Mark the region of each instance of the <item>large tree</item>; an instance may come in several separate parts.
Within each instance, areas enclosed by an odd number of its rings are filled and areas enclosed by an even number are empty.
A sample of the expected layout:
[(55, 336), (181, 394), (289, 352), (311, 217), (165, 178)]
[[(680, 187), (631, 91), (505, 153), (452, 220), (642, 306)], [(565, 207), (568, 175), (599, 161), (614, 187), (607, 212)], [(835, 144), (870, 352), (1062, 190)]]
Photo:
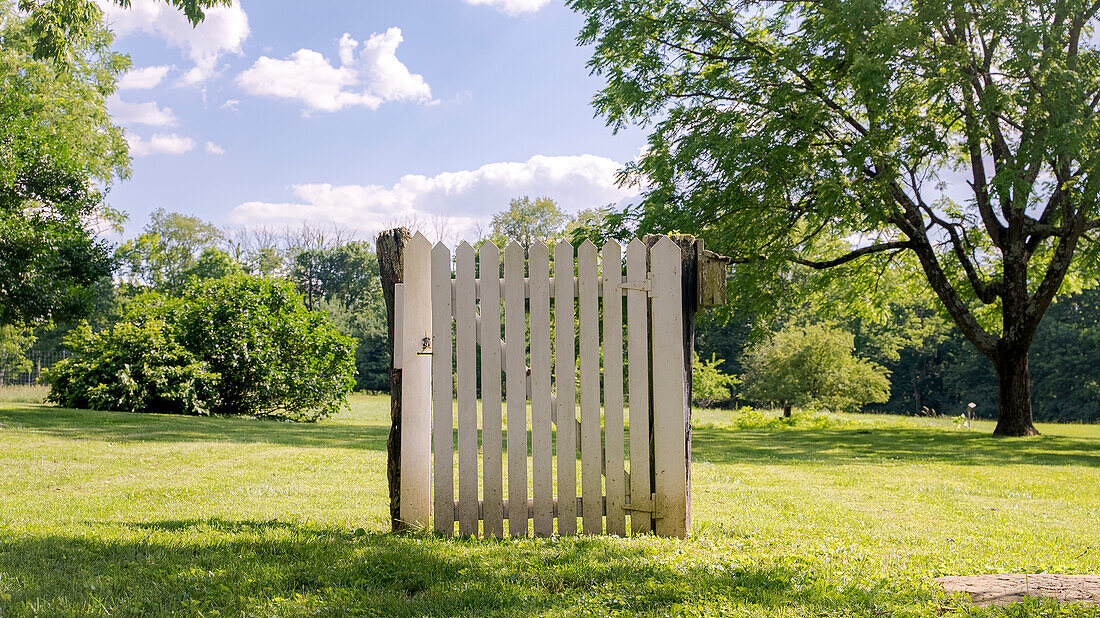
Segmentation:
[[(700, 0), (571, 0), (570, 5), (587, 16), (579, 42), (595, 45), (590, 67), (608, 80), (594, 106), (615, 127), (636, 123), (653, 125), (647, 152), (625, 170), (625, 177), (646, 182), (646, 197), (639, 212), (645, 226), (693, 230), (761, 273), (781, 272), (780, 263), (871, 272), (889, 262), (908, 265), (925, 279), (962, 333), (995, 367), (999, 385), (999, 419), (995, 434), (1033, 435), (1028, 351), (1042, 316), (1057, 294), (1097, 282), (1100, 171), (1100, 60), (1092, 33), (1100, 4), (1090, 0), (899, 1), (791, 0), (780, 2)], [(846, 250), (833, 253), (824, 240), (847, 239)]]
[(74, 49), (67, 70), (59, 70), (53, 62), (33, 59), (35, 40), (29, 20), (6, 3), (0, 2), (0, 324), (35, 323), (85, 312), (95, 297), (93, 285), (111, 273), (110, 247), (96, 234), (96, 225), (113, 216), (103, 201), (111, 182), (128, 174), (128, 160), (121, 130), (112, 124), (104, 100), (113, 91), (118, 74), (128, 65), (125, 58), (109, 51), (110, 35), (101, 28), (89, 32)]
[(491, 220), (492, 232), (492, 240), (501, 247), (511, 240), (516, 240), (526, 248), (537, 241), (552, 242), (561, 234), (568, 220), (567, 216), (560, 208), (554, 200), (548, 197), (538, 197), (533, 200), (528, 196), (511, 199), (508, 209), (496, 213)]
[(206, 250), (214, 248), (223, 241), (223, 234), (220, 229), (197, 216), (180, 214), (158, 208), (152, 212), (142, 234), (120, 246), (115, 253), (125, 267), (127, 273), (139, 283), (164, 291), (179, 292), (187, 282), (200, 257)]

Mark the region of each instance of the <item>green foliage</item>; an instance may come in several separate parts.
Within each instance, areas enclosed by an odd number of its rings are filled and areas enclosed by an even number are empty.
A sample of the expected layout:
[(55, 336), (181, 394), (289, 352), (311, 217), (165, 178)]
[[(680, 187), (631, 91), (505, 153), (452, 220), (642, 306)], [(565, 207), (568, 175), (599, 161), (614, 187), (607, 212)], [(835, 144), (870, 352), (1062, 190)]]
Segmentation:
[(177, 341), (174, 325), (152, 312), (131, 312), (127, 320), (106, 331), (95, 333), (84, 323), (68, 335), (65, 342), (77, 356), (59, 362), (46, 373), (51, 387), (47, 400), (65, 407), (86, 409), (187, 414), (208, 414), (218, 406), (218, 388), (220, 376), (210, 370), (209, 364), (200, 360)]
[(582, 244), (584, 240), (591, 240), (597, 247), (601, 247), (609, 240), (615, 240), (625, 245), (634, 235), (633, 229), (625, 219), (624, 213), (615, 210), (613, 204), (602, 207), (582, 210), (575, 215), (566, 226), (564, 234), (575, 247)]
[(745, 397), (754, 401), (779, 403), (785, 406), (822, 407), (836, 411), (853, 410), (861, 404), (887, 401), (890, 383), (886, 372), (880, 365), (855, 357), (853, 335), (835, 328), (819, 324), (804, 327), (790, 326), (776, 333), (773, 338), (749, 351), (742, 363), (746, 371), (742, 378)]
[(27, 352), (35, 342), (36, 338), (30, 328), (10, 325), (0, 325), (0, 375), (12, 375), (26, 372), (31, 369), (32, 364), (26, 357)]
[(193, 280), (177, 299), (150, 292), (133, 300), (124, 319), (109, 329), (96, 334), (85, 324), (65, 339), (78, 357), (60, 362), (49, 374), (50, 400), (69, 407), (147, 412), (154, 411), (194, 414), (239, 414), (316, 421), (340, 410), (353, 383), (354, 342), (338, 333), (321, 313), (308, 311), (289, 283), (234, 274), (221, 279)]
[(381, 301), (381, 286), (378, 260), (369, 243), (361, 241), (355, 241), (329, 248), (304, 250), (296, 255), (291, 276), (306, 299), (308, 305), (311, 309), (313, 301), (320, 300), (338, 302), (349, 310), (368, 306)]
[(713, 353), (709, 360), (702, 360), (696, 353), (693, 360), (692, 381), (692, 394), (694, 406), (708, 407), (718, 402), (730, 400), (732, 393), (731, 389), (740, 382), (736, 377), (722, 372), (720, 368), (724, 361), (716, 358)]
[(332, 324), (341, 334), (355, 340), (355, 390), (360, 391), (388, 391), (390, 387), (390, 355), (386, 322), (385, 306), (370, 305), (358, 310), (350, 310), (338, 301), (319, 301), (317, 310), (325, 313)]
[(827, 429), (861, 427), (870, 427), (868, 424), (843, 418), (837, 415), (824, 412), (799, 410), (788, 416), (769, 411), (747, 407), (743, 407), (733, 411), (728, 419), (724, 419), (723, 425), (749, 430), (815, 429)]
[(341, 333), (356, 340), (356, 389), (369, 391), (388, 390), (390, 380), (389, 371), (390, 357), (386, 319), (386, 308), (382, 292), (378, 260), (369, 243), (357, 241), (339, 245), (331, 248), (307, 250), (297, 254), (291, 276), (304, 296), (308, 308), (326, 312), (330, 320)]
[(790, 288), (792, 265), (841, 270), (853, 291), (870, 289), (881, 270), (895, 264), (922, 278), (969, 342), (1004, 375), (999, 434), (1033, 434), (1025, 357), (1037, 328), (1053, 298), (1096, 285), (1100, 250), (1100, 158), (1095, 151), (1100, 131), (1100, 45), (1094, 36), (1100, 5), (1083, 0), (964, 3), (819, 1), (703, 3), (680, 0), (570, 0), (568, 4), (586, 18), (578, 42), (592, 46), (591, 70), (607, 80), (593, 104), (616, 130), (637, 123), (652, 128), (645, 154), (625, 168), (621, 180), (646, 186), (644, 201), (632, 211), (643, 232), (679, 229), (705, 237), (709, 247), (739, 259), (738, 290), (763, 309)]
[[(80, 54), (82, 45), (97, 35), (102, 18), (102, 10), (91, 0), (19, 0), (19, 9), (30, 14), (30, 30), (34, 40), (34, 55), (36, 59), (51, 60), (65, 67), (71, 65)], [(182, 10), (191, 24), (197, 24), (205, 17), (203, 9), (221, 5), (229, 5), (232, 0), (166, 0), (169, 4)], [(114, 0), (115, 4), (128, 8), (132, 0)]]
[(536, 241), (541, 241), (550, 245), (557, 241), (569, 219), (552, 198), (540, 197), (532, 200), (528, 195), (510, 200), (509, 208), (494, 215), (491, 221), (493, 242), (502, 248), (510, 241), (515, 240), (526, 248)]
[(206, 247), (196, 260), (194, 265), (182, 272), (182, 277), (187, 281), (194, 279), (204, 280), (213, 279), (218, 279), (235, 275), (243, 274), (243, 270), (240, 264), (223, 251), (212, 247)]
[(354, 341), (338, 333), (324, 314), (307, 310), (300, 296), (288, 282), (240, 275), (219, 279), (193, 282), (186, 287), (180, 301), (177, 320), (180, 343), (208, 363), (213, 371), (220, 375), (218, 406), (212, 410), (218, 413), (281, 417), (296, 420), (314, 420), (332, 415), (340, 410), (354, 383)]
[(111, 124), (105, 102), (127, 60), (109, 50), (110, 34), (96, 26), (78, 46), (71, 70), (59, 74), (51, 63), (32, 59), (34, 41), (28, 21), (7, 3), (0, 3), (0, 214), (0, 310), (0, 324), (37, 323), (86, 314), (92, 299), (88, 288), (111, 272), (113, 266), (107, 244), (96, 236), (89, 223), (109, 214), (118, 215), (103, 205), (104, 190), (117, 178), (129, 175), (125, 141), (119, 128)]
[(198, 217), (171, 212), (158, 208), (151, 214), (142, 234), (120, 246), (115, 254), (125, 266), (127, 272), (135, 281), (160, 291), (179, 293), (192, 274), (202, 277), (202, 269), (206, 269), (231, 268), (216, 253), (207, 254), (205, 265), (198, 272), (200, 256), (223, 239), (222, 231)]

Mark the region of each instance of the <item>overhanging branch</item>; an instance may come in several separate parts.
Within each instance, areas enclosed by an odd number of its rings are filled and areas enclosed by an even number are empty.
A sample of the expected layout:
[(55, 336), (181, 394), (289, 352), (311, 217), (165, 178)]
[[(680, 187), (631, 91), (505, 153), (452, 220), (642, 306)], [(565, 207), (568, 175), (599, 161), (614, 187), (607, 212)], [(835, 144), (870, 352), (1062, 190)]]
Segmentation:
[(913, 246), (911, 241), (893, 241), (889, 242), (879, 243), (856, 249), (842, 256), (829, 260), (819, 261), (796, 257), (792, 258), (791, 261), (814, 269), (821, 270), (841, 265), (866, 255), (887, 251), (902, 249), (909, 249)]

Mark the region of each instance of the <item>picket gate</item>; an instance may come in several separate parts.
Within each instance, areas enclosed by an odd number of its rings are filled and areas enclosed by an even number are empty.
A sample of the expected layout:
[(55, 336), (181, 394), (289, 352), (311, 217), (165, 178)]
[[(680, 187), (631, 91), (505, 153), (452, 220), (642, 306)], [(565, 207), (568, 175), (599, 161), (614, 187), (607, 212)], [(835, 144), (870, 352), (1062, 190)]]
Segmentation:
[(636, 238), (625, 249), (612, 240), (599, 249), (589, 240), (575, 248), (565, 240), (551, 249), (539, 241), (526, 249), (513, 240), (502, 251), (490, 241), (477, 249), (464, 242), (453, 251), (418, 234), (405, 247), (403, 282), (396, 285), (394, 365), (402, 370), (400, 518), (409, 525), (448, 536), (457, 534), (499, 537), (508, 536), (570, 534), (588, 534), (654, 533), (664, 536), (685, 536), (688, 524), (681, 248), (665, 236), (649, 248)]

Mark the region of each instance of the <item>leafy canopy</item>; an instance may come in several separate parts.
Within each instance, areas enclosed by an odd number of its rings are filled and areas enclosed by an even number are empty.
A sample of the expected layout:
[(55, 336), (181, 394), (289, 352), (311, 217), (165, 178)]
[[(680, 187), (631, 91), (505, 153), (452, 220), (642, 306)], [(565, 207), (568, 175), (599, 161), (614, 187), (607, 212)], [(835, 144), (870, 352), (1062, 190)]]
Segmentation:
[(858, 264), (868, 280), (888, 263), (903, 265), (926, 279), (969, 340), (988, 357), (996, 356), (999, 346), (1025, 350), (1039, 320), (1056, 293), (1095, 284), (1098, 253), (1100, 166), (1100, 59), (1093, 34), (1099, 4), (1077, 0), (899, 2), (830, 0), (778, 2), (744, 1), (572, 0), (570, 6), (587, 17), (579, 42), (594, 45), (590, 68), (608, 81), (595, 98), (596, 109), (617, 129), (633, 122), (654, 127), (646, 154), (625, 169), (623, 180), (647, 182), (646, 199), (636, 213), (645, 228), (682, 229), (705, 235), (711, 246), (741, 258), (761, 287), (784, 275), (784, 264), (793, 262), (820, 268)]
[[(81, 46), (98, 35), (103, 15), (102, 9), (92, 0), (19, 0), (18, 8), (30, 15), (29, 27), (34, 41), (33, 53), (35, 59), (52, 60), (63, 66), (69, 66), (80, 53)], [(195, 26), (205, 18), (204, 10), (219, 5), (229, 6), (232, 0), (165, 0), (169, 5), (182, 10), (190, 23)], [(129, 8), (132, 0), (113, 0), (116, 5)]]
[(724, 362), (723, 358), (718, 360), (713, 353), (709, 360), (702, 360), (696, 353), (693, 358), (692, 383), (692, 392), (693, 404), (700, 407), (707, 407), (719, 402), (729, 400), (732, 395), (732, 387), (738, 385), (739, 381), (735, 376), (723, 373), (720, 367)]
[(554, 243), (565, 227), (568, 218), (553, 199), (546, 197), (540, 197), (533, 200), (528, 196), (511, 199), (508, 209), (495, 214), (491, 220), (492, 232), (492, 239), (499, 247), (503, 247), (513, 239), (526, 248), (537, 241), (542, 241), (550, 245)]
[[(222, 232), (215, 226), (195, 216), (170, 212), (158, 207), (152, 214), (141, 235), (119, 247), (116, 254), (130, 276), (140, 283), (162, 291), (179, 292), (192, 274), (200, 274), (191, 270), (199, 267), (199, 262), (206, 251), (213, 249), (223, 238)], [(204, 269), (217, 268), (211, 261), (220, 259), (216, 253), (206, 253)]]
[(85, 313), (94, 296), (90, 286), (110, 274), (113, 265), (107, 244), (95, 232), (95, 224), (122, 218), (105, 206), (104, 196), (114, 180), (129, 176), (127, 151), (121, 130), (112, 124), (104, 100), (113, 91), (118, 74), (128, 66), (127, 59), (110, 51), (111, 35), (98, 26), (89, 28), (84, 38), (72, 44), (71, 70), (59, 74), (52, 63), (34, 59), (34, 38), (30, 22), (7, 3), (0, 3), (0, 283), (0, 324), (36, 323)]

